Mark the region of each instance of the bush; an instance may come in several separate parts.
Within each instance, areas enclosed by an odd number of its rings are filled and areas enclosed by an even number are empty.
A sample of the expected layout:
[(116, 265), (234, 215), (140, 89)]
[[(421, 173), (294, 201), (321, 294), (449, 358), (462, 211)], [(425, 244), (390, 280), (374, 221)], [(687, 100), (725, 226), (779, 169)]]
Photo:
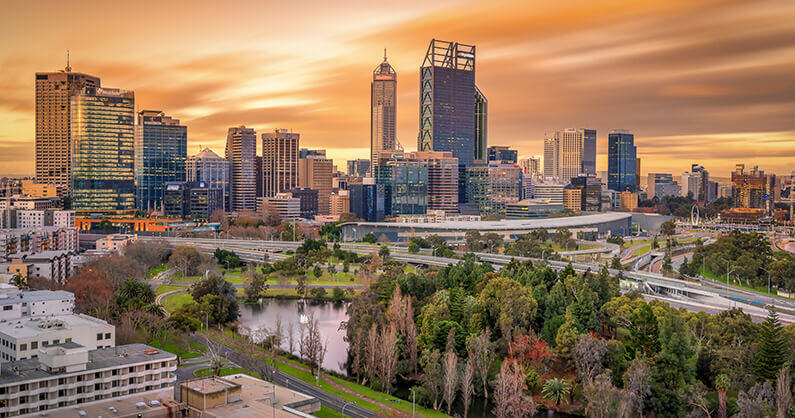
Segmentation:
[(326, 289), (321, 287), (313, 287), (309, 292), (310, 296), (315, 299), (324, 299), (326, 296)]
[(363, 236), (362, 241), (364, 242), (373, 244), (377, 242), (377, 237), (372, 233), (368, 233)]
[(334, 287), (332, 293), (332, 300), (336, 302), (340, 302), (344, 301), (345, 297), (345, 292), (342, 288), (338, 287)]

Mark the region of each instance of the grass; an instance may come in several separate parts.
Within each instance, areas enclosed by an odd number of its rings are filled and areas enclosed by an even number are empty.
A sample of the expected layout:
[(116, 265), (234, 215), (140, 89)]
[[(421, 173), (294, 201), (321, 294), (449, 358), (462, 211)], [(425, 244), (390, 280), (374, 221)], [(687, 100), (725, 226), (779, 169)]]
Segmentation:
[(167, 297), (163, 300), (163, 304), (166, 310), (170, 312), (174, 312), (175, 311), (184, 305), (193, 302), (193, 298), (189, 292), (181, 292)]
[[(312, 415), (319, 418), (337, 418), (341, 416), (338, 412), (328, 407), (321, 405), (321, 409), (317, 412), (316, 412)], [(343, 417), (349, 417), (348, 415), (344, 415)]]
[(181, 348), (174, 342), (166, 339), (164, 340), (153, 340), (148, 343), (153, 347), (178, 355), (183, 360), (200, 357), (205, 350), (204, 346), (190, 339), (188, 348)]
[(156, 295), (160, 295), (170, 291), (182, 289), (184, 289), (187, 287), (180, 285), (162, 285), (158, 286), (155, 292)]
[[(782, 296), (778, 295), (775, 291), (767, 292), (767, 286), (759, 286), (755, 287), (746, 285), (741, 283), (739, 284), (730, 279), (729, 285), (732, 287), (738, 287), (743, 289), (765, 294), (767, 295), (776, 296), (788, 299), (792, 299)], [(714, 280), (720, 283), (721, 281), (725, 286), (726, 280), (726, 275), (719, 276), (712, 272), (699, 267), (699, 272), (701, 276)], [(761, 301), (767, 303), (766, 301)]]
[(146, 279), (150, 279), (157, 275), (158, 274), (168, 269), (168, 265), (162, 264), (160, 265), (149, 269), (145, 276)]
[[(221, 368), (219, 375), (222, 377), (231, 375), (240, 374), (244, 374), (261, 380), (261, 376), (257, 373), (238, 367), (226, 366)], [(193, 373), (198, 377), (205, 377), (210, 376), (212, 372), (211, 368), (207, 367), (207, 368), (198, 369)]]

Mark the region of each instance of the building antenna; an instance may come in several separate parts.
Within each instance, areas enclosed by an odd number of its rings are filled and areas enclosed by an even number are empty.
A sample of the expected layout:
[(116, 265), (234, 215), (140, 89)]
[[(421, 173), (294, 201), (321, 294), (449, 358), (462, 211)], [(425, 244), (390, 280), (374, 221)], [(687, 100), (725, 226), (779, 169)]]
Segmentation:
[(67, 61), (65, 69), (65, 72), (71, 72), (70, 59), (70, 52), (71, 51), (67, 50)]
[(387, 62), (387, 50), (388, 49), (384, 48), (384, 62)]

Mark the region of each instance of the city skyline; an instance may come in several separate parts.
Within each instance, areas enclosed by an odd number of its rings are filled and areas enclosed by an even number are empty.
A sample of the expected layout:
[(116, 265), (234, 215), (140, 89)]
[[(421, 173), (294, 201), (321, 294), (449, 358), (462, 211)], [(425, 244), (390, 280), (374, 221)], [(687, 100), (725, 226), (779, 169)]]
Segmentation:
[[(795, 9), (785, 1), (697, 3), (601, 1), (558, 5), (503, 2), (495, 4), (439, 2), (432, 6), (412, 1), (386, 9), (368, 10), (354, 2), (338, 9), (319, 4), (305, 21), (310, 33), (323, 33), (325, 37), (295, 34), (282, 39), (246, 24), (266, 16), (287, 18), (300, 12), (290, 6), (232, 3), (227, 14), (239, 12), (233, 26), (200, 4), (185, 17), (191, 24), (132, 26), (130, 32), (111, 31), (115, 19), (100, 19), (103, 15), (126, 16), (136, 22), (145, 9), (103, 5), (81, 11), (81, 16), (97, 24), (75, 27), (75, 9), (54, 3), (52, 12), (41, 16), (24, 4), (9, 4), (0, 32), (4, 95), (0, 100), (0, 150), (5, 174), (33, 175), (35, 72), (54, 72), (65, 66), (67, 48), (71, 51), (73, 71), (100, 77), (105, 84), (135, 92), (137, 109), (158, 108), (188, 125), (188, 155), (206, 146), (222, 153), (228, 127), (243, 124), (264, 133), (283, 126), (302, 133), (302, 146), (324, 148), (337, 164), (369, 154), (369, 88), (373, 64), (387, 47), (392, 65), (402, 78), (398, 93), (397, 138), (412, 152), (417, 132), (419, 69), (427, 43), (431, 38), (452, 39), (478, 46), (478, 86), (489, 96), (489, 145), (509, 145), (523, 157), (542, 154), (544, 133), (576, 126), (597, 129), (597, 171), (607, 170), (607, 132), (622, 127), (633, 133), (644, 173), (661, 172), (680, 174), (696, 161), (718, 177), (727, 177), (736, 163), (759, 166), (767, 172), (788, 175), (795, 152), (795, 112), (792, 108), (795, 29), (786, 23), (795, 15)], [(158, 8), (158, 19), (172, 18), (185, 8), (176, 3)], [(550, 30), (565, 20), (567, 32)], [(332, 22), (341, 18), (348, 22), (340, 27)], [(204, 29), (218, 26), (214, 34)]]

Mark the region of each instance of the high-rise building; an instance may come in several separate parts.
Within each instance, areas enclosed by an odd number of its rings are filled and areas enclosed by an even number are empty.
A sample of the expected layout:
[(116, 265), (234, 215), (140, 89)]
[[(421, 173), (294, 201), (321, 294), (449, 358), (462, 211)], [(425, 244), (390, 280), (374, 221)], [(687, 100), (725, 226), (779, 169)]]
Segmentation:
[(378, 184), (384, 184), (385, 215), (396, 216), (405, 215), (426, 214), (428, 201), (428, 166), (426, 160), (415, 160), (411, 158), (411, 154), (395, 153), (387, 151), (378, 155), (379, 161), (373, 168), (373, 173)]
[(138, 123), (135, 128), (135, 174), (137, 209), (144, 211), (153, 210), (160, 208), (163, 200), (165, 182), (184, 182), (186, 175), (185, 163), (187, 158), (187, 127), (180, 124), (179, 120), (166, 116), (164, 112), (157, 110), (143, 110), (138, 113)]
[(383, 62), (377, 66), (373, 72), (371, 86), (371, 139), (370, 156), (374, 166), (376, 165), (378, 156), (381, 151), (396, 151), (400, 149), (396, 136), (397, 75), (393, 67), (388, 63), (385, 49)]
[(775, 175), (766, 175), (764, 171), (759, 170), (758, 166), (754, 166), (750, 171), (745, 171), (745, 164), (737, 164), (735, 170), (731, 175), (733, 194), (734, 207), (761, 209), (771, 210), (774, 197), (774, 186), (776, 183), (776, 179)]
[(62, 191), (68, 192), (68, 188), (71, 183), (72, 153), (73, 149), (71, 123), (72, 119), (71, 102), (70, 97), (83, 91), (85, 87), (99, 88), (101, 85), (100, 78), (85, 74), (72, 72), (68, 62), (65, 70), (60, 72), (44, 73), (36, 73), (36, 92), (35, 115), (36, 124), (35, 151), (35, 174), (37, 183), (58, 185)]
[(620, 205), (621, 209), (627, 211), (631, 211), (635, 210), (638, 206), (638, 194), (628, 191), (622, 191), (620, 194)]
[(262, 134), (263, 166), (263, 197), (271, 197), (299, 186), (299, 148), (300, 134), (291, 132), (286, 129), (277, 129), (273, 132)]
[(492, 201), (489, 197), (489, 169), (487, 165), (483, 164), (478, 164), (466, 168), (465, 180), (466, 196), (466, 204), (459, 204), (459, 212), (465, 214), (477, 215), (484, 214), (493, 214), (495, 211), (492, 206)]
[(506, 146), (489, 146), (487, 150), (488, 162), (494, 161), (508, 163), (513, 164), (517, 164), (518, 160), (518, 154), (517, 150), (513, 150)]
[(472, 165), (475, 157), (475, 122), (477, 90), (475, 86), (475, 46), (432, 39), (429, 45), (420, 72), (420, 124), (417, 151), (434, 151), (451, 152), (462, 166)]
[(318, 190), (309, 188), (294, 188), (289, 191), (293, 198), (298, 198), (300, 202), (300, 218), (313, 219), (318, 213), (318, 205), (319, 201), (318, 196)]
[(613, 190), (621, 192), (625, 191), (636, 192), (638, 185), (636, 182), (636, 165), (637, 163), (636, 148), (634, 144), (634, 135), (625, 130), (614, 130), (608, 134), (608, 153), (607, 188)]
[(229, 162), (230, 171), (229, 180), (230, 212), (256, 211), (256, 169), (255, 165), (256, 149), (256, 130), (242, 126), (229, 128), (226, 145), (226, 158)]
[(135, 115), (134, 92), (116, 89), (85, 87), (82, 91), (70, 96), (70, 109), (72, 113), (70, 118), (71, 138), (73, 142), (71, 175), (72, 207), (77, 212), (98, 212), (109, 213), (135, 210), (134, 157), (134, 123)]
[(330, 201), (330, 215), (338, 217), (344, 213), (349, 213), (350, 209), (349, 190), (339, 190), (331, 196)]
[(636, 159), (635, 172), (635, 177), (636, 191), (640, 191), (641, 186), (640, 182), (641, 176), (641, 158), (637, 157)]
[(385, 202), (384, 200), (385, 188), (383, 184), (377, 184), (374, 178), (364, 178), (361, 183), (351, 183), (349, 186), (349, 203), (350, 211), (359, 218), (367, 222), (376, 222), (383, 221), (385, 213)]
[(522, 192), (521, 187), (521, 170), (517, 164), (507, 164), (495, 161), (491, 161), (488, 165), (487, 199), (490, 201), (491, 213), (498, 214), (505, 214), (506, 206), (509, 203), (514, 203), (520, 201)]
[(487, 131), (488, 125), (487, 121), (488, 111), (488, 101), (484, 95), (476, 85), (475, 87), (475, 121), (474, 144), (475, 155), (474, 158), (477, 161), (482, 161), (485, 159), (487, 144)]
[(543, 174), (541, 167), (541, 160), (536, 157), (530, 157), (519, 160), (519, 164), (522, 170), (523, 174), (530, 178), (540, 178)]
[(558, 177), (558, 164), (559, 160), (558, 155), (558, 151), (559, 151), (557, 138), (554, 136), (548, 136), (544, 138), (543, 176), (544, 178), (551, 179)]
[(418, 152), (411, 153), (409, 158), (419, 161), (425, 161), (428, 168), (428, 211), (439, 210), (449, 213), (454, 213), (458, 211), (459, 197), (459, 160), (453, 156), (452, 152)]
[(208, 148), (204, 148), (201, 152), (188, 158), (186, 162), (186, 180), (190, 182), (202, 182), (207, 183), (209, 188), (221, 190), (222, 200), (222, 204), (221, 209), (229, 210), (229, 183), (230, 165), (229, 161), (219, 156)]
[[(556, 162), (553, 166), (555, 172), (553, 176), (558, 178), (562, 181), (567, 182), (573, 177), (577, 177), (581, 174), (592, 175), (596, 175), (595, 158), (596, 160), (596, 131), (589, 129), (578, 129), (570, 128), (555, 132), (554, 145), (556, 150), (555, 154)], [(547, 152), (547, 146), (545, 142), (545, 159)], [(547, 166), (545, 162), (545, 177)]]
[(366, 159), (358, 159), (354, 160), (347, 160), (347, 173), (349, 176), (360, 177), (365, 177), (369, 171), (371, 164), (370, 160)]
[(578, 188), (571, 184), (569, 184), (564, 187), (563, 192), (563, 205), (564, 209), (573, 213), (578, 214), (582, 212), (582, 190)]
[(532, 187), (534, 199), (541, 199), (550, 203), (563, 205), (564, 201), (564, 187), (567, 185), (563, 183), (547, 182), (535, 182)]
[(589, 176), (580, 176), (571, 178), (571, 184), (579, 189), (580, 189), (582, 202), (581, 209), (584, 212), (597, 212), (601, 211), (601, 182), (597, 177)]
[(675, 182), (674, 182), (672, 174), (666, 173), (649, 173), (647, 179), (647, 193), (649, 200), (655, 197), (660, 198), (667, 196), (676, 196), (680, 195), (681, 187)]
[(318, 191), (317, 199), (318, 201), (317, 210), (320, 215), (328, 215), (330, 211), (329, 201), (333, 188), (333, 161), (325, 158), (325, 151), (323, 154), (309, 155), (305, 158), (299, 158), (298, 186), (302, 188), (310, 188)]
[(682, 178), (681, 190), (682, 196), (686, 196), (691, 195), (694, 200), (702, 202), (707, 202), (709, 195), (709, 173), (703, 166), (696, 164), (691, 164), (691, 171), (683, 173)]

